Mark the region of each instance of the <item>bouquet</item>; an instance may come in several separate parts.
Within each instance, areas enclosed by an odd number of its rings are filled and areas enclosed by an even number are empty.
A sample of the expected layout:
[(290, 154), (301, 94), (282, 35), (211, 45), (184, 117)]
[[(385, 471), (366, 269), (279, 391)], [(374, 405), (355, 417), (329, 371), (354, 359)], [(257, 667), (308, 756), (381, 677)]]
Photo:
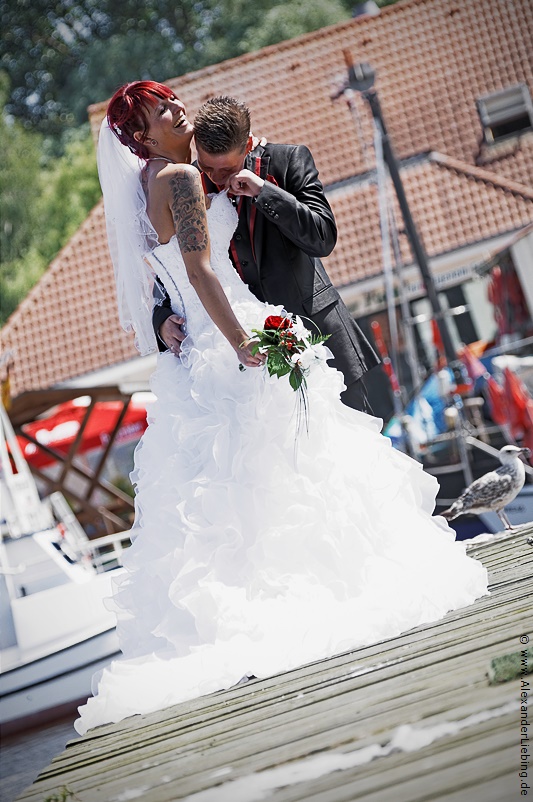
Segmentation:
[[(318, 334), (314, 334), (307, 329), (299, 319), (291, 315), (282, 316), (272, 315), (266, 318), (262, 329), (253, 329), (252, 354), (262, 353), (266, 355), (266, 365), (269, 375), (275, 375), (279, 378), (288, 374), (288, 381), (293, 390), (299, 394), (299, 413), (303, 411), (306, 422), (308, 422), (308, 414), (306, 390), (306, 376), (309, 372), (311, 364), (316, 360), (323, 360), (327, 358), (327, 351), (318, 347), (332, 335), (322, 335), (317, 328)], [(243, 371), (245, 366), (239, 365)]]

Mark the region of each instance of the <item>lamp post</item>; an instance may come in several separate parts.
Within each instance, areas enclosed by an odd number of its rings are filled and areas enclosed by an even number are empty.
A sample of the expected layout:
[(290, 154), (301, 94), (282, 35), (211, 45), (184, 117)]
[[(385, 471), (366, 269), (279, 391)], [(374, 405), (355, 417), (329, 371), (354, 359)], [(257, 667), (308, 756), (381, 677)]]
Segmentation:
[(354, 65), (349, 51), (344, 51), (345, 62), (348, 69), (348, 79), (337, 95), (343, 94), (348, 88), (360, 92), (362, 96), (369, 104), (374, 120), (382, 135), (383, 156), (389, 170), (399, 204), (412, 251), (419, 267), (433, 314), (438, 326), (448, 364), (453, 373), (457, 384), (463, 384), (463, 373), (462, 364), (458, 359), (435, 285), (426, 254), (410, 210), (401, 178), (397, 162), (387, 130), (376, 89), (374, 85), (376, 74), (373, 68), (367, 62)]

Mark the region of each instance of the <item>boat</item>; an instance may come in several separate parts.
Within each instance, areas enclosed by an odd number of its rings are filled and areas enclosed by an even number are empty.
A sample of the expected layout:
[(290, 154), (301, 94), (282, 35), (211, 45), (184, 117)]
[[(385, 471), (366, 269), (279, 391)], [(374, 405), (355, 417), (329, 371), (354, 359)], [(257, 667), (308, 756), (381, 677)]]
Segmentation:
[[(487, 367), (498, 360), (478, 360), (469, 390), (461, 395), (456, 392), (450, 370), (446, 367), (431, 376), (399, 414), (393, 415), (385, 427), (385, 434), (390, 437), (394, 446), (408, 453), (423, 464), (425, 471), (437, 477), (440, 487), (436, 500), (435, 515), (449, 507), (474, 480), (500, 466), (499, 449), (506, 444), (518, 444), (514, 435), (518, 433), (525, 446), (524, 429), (514, 430), (510, 422), (514, 415), (509, 408), (510, 392), (501, 370), (502, 362), (494, 367), (499, 368), (500, 384)], [(463, 515), (449, 522), (459, 539), (466, 540), (481, 534), (494, 534), (501, 531), (503, 525), (496, 512)], [(533, 521), (533, 487), (530, 483), (533, 476), (533, 467), (526, 463), (526, 483), (513, 502), (504, 509), (513, 528)], [(503, 407), (498, 411), (490, 405), (489, 382), (492, 393), (501, 392)], [(530, 358), (521, 359), (513, 357), (514, 374), (506, 374), (517, 384), (521, 361), (528, 363)], [(533, 407), (528, 388), (524, 385), (522, 390), (528, 410)], [(465, 360), (465, 365), (472, 366), (471, 354)]]
[[(464, 442), (464, 451), (462, 459), (458, 462), (454, 460), (437, 467), (434, 463), (423, 462), (426, 471), (436, 476), (439, 481), (440, 487), (436, 501), (435, 514), (439, 514), (449, 507), (472, 481), (500, 466), (498, 449), (473, 435), (460, 433), (456, 437), (462, 437)], [(495, 511), (476, 514), (466, 514), (448, 523), (454, 529), (459, 540), (467, 540), (482, 534), (496, 534), (502, 531), (502, 523)], [(505, 507), (505, 513), (513, 528), (529, 523), (533, 520), (533, 485), (527, 482), (512, 502)], [(509, 441), (499, 437), (495, 431), (493, 437), (500, 446), (506, 445)], [(526, 464), (525, 469), (530, 481), (533, 476), (533, 469)]]
[(60, 492), (54, 492), (44, 499), (40, 498), (35, 481), (25, 460), (5, 409), (0, 404), (0, 484), (2, 508), (0, 527), (0, 723), (5, 734), (48, 721), (73, 711), (91, 693), (91, 676), (119, 654), (115, 615), (105, 607), (104, 600), (112, 595), (112, 580), (121, 571), (120, 562), (122, 551), (129, 546), (128, 532), (121, 532), (90, 540)]
[[(484, 341), (454, 344), (448, 325), (451, 317), (463, 315), (469, 308), (463, 304), (443, 309), (425, 251), (410, 213), (396, 162), (382, 121), (374, 119), (374, 144), (383, 265), (384, 299), (387, 313), (388, 345), (383, 335), (381, 323), (375, 318), (370, 324), (391, 394), (392, 406), (384, 430), (394, 446), (421, 462), (425, 470), (437, 478), (440, 485), (435, 508), (436, 515), (448, 508), (474, 480), (500, 466), (498, 450), (506, 444), (526, 446), (533, 452), (533, 359), (530, 355), (533, 342), (533, 324), (526, 310), (533, 312), (533, 285), (530, 271), (524, 271), (525, 291), (517, 292), (517, 278), (512, 272), (504, 275), (498, 266), (501, 253), (494, 250), (487, 265), (497, 268), (489, 293), (489, 300), (498, 311), (499, 343), (491, 347)], [(411, 248), (425, 285), (430, 311), (413, 314), (408, 295), (393, 201), (390, 189), (391, 181), (394, 187)], [(495, 513), (459, 517), (449, 522), (459, 539), (468, 539), (482, 533), (494, 534), (502, 530), (501, 521)], [(526, 464), (527, 483), (505, 511), (513, 527), (533, 521), (533, 467)], [(428, 343), (432, 344), (434, 365), (421, 365), (413, 327), (424, 326)], [(506, 247), (521, 248), (529, 253), (533, 245), (533, 228), (530, 224), (512, 238)], [(516, 300), (520, 294), (520, 314), (510, 303), (511, 296)], [(487, 266), (482, 264), (472, 268), (481, 275)], [(404, 342), (403, 365), (400, 357), (400, 339)]]

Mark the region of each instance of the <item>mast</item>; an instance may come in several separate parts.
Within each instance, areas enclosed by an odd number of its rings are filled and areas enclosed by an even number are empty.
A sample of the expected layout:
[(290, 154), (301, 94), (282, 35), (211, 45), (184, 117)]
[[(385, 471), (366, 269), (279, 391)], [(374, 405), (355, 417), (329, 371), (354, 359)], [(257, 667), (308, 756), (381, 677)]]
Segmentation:
[(376, 73), (368, 62), (354, 65), (350, 52), (345, 49), (344, 56), (348, 72), (347, 80), (335, 96), (337, 97), (350, 90), (358, 91), (368, 103), (376, 126), (381, 135), (383, 154), (396, 194), (413, 254), (421, 275), (442, 340), (448, 365), (452, 371), (456, 384), (463, 384), (464, 369), (456, 354), (446, 317), (438, 296), (426, 253), (410, 210), (400, 174), (398, 163), (394, 153), (383, 115), (376, 89), (374, 87)]

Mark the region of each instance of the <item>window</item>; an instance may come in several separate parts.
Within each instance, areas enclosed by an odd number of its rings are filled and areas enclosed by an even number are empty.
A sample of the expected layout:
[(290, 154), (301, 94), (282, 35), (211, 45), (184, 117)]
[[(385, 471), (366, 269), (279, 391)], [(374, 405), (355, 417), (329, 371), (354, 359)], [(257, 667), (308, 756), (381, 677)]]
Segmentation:
[(528, 130), (533, 130), (533, 105), (527, 85), (519, 84), (477, 99), (477, 105), (484, 132), (484, 139), (489, 145), (510, 136), (516, 135)]

